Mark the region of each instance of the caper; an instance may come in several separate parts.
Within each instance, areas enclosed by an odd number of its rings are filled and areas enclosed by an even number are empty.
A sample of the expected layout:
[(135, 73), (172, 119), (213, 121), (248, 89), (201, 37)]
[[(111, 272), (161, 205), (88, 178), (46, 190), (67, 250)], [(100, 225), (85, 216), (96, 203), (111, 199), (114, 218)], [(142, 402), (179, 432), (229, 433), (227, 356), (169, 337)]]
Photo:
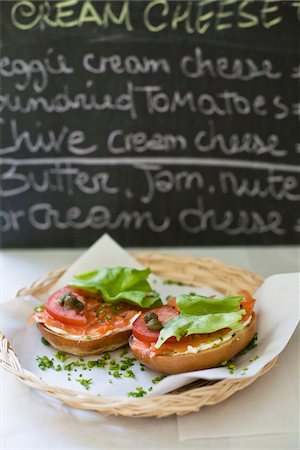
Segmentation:
[(65, 306), (64, 305), (65, 300), (68, 295), (68, 292), (63, 292), (58, 301), (58, 302), (61, 306)]
[(162, 323), (159, 320), (157, 314), (154, 313), (154, 312), (150, 312), (146, 314), (145, 313), (144, 320), (148, 329), (151, 330), (161, 330), (163, 327)]
[(163, 326), (160, 321), (153, 319), (152, 319), (148, 321), (146, 325), (149, 330), (160, 330), (164, 327)]
[(144, 319), (145, 323), (146, 323), (152, 319), (158, 320), (158, 318), (157, 314), (156, 314), (153, 312), (149, 312), (144, 315)]
[(60, 305), (67, 309), (76, 309), (77, 312), (81, 312), (83, 310), (84, 306), (83, 302), (82, 302), (74, 295), (70, 292), (64, 292), (61, 296), (58, 302)]

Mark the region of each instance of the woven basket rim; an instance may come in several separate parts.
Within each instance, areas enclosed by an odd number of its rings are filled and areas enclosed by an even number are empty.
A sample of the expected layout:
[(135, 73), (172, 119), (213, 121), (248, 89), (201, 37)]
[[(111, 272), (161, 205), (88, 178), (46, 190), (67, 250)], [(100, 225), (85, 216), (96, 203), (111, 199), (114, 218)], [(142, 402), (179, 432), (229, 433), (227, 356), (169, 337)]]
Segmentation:
[[(264, 366), (262, 370), (254, 376), (241, 379), (234, 378), (210, 381), (206, 380), (200, 380), (163, 395), (134, 399), (129, 399), (125, 397), (99, 397), (89, 393), (84, 393), (51, 385), (42, 380), (35, 374), (22, 367), (19, 360), (4, 334), (0, 330), (0, 366), (16, 375), (18, 379), (32, 388), (45, 392), (51, 396), (69, 405), (77, 408), (94, 410), (106, 414), (112, 414), (130, 417), (162, 417), (174, 414), (181, 415), (197, 411), (204, 405), (212, 405), (222, 401), (251, 384), (257, 379), (273, 367), (276, 362), (277, 357)], [(211, 258), (199, 258), (173, 255), (155, 252), (143, 252), (132, 254), (139, 262), (150, 267), (152, 271), (162, 278), (169, 279), (164, 275), (169, 273), (168, 264), (175, 265), (181, 261), (183, 268), (196, 266), (199, 272), (211, 270), (211, 266), (217, 268), (217, 283), (219, 278), (218, 274), (223, 271), (225, 275), (235, 276), (239, 282), (249, 279), (249, 284), (253, 284), (255, 291), (262, 282), (263, 278), (247, 270), (228, 265), (217, 259)], [(31, 286), (18, 291), (17, 296), (46, 292), (65, 272), (66, 268), (60, 268), (50, 272), (34, 281)], [(177, 281), (192, 285), (199, 286), (199, 282), (191, 280), (187, 283), (184, 275), (189, 272), (185, 269), (182, 274), (173, 273), (173, 279)], [(207, 287), (215, 287), (208, 283)], [(221, 396), (217, 396), (219, 392), (223, 392)]]

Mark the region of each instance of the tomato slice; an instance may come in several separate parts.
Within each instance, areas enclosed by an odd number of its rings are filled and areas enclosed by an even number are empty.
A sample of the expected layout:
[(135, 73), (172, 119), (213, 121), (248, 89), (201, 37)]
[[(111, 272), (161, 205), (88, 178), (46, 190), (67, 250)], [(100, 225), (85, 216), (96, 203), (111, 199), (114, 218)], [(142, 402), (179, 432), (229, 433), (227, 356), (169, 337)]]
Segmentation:
[(241, 308), (245, 310), (246, 312), (242, 317), (242, 321), (245, 322), (252, 314), (254, 306), (256, 301), (247, 290), (242, 290), (241, 293), (245, 298), (246, 299), (241, 302)]
[[(144, 320), (144, 316), (149, 312), (153, 312), (157, 315), (159, 320), (163, 325), (178, 315), (179, 313), (177, 310), (169, 306), (161, 306), (163, 307), (156, 308), (148, 311), (144, 313), (135, 320), (133, 324), (132, 331), (133, 335), (138, 339), (144, 342), (152, 343), (157, 341), (159, 334), (159, 330), (149, 330)], [(174, 337), (168, 339), (168, 342), (172, 341), (176, 342), (176, 338)]]
[(48, 299), (45, 305), (46, 311), (53, 317), (61, 322), (65, 324), (72, 325), (83, 326), (87, 324), (87, 318), (84, 310), (79, 312), (74, 309), (68, 309), (59, 304), (59, 300), (63, 292), (70, 292), (77, 297), (84, 297), (81, 292), (77, 289), (69, 286), (67, 286), (53, 293)]

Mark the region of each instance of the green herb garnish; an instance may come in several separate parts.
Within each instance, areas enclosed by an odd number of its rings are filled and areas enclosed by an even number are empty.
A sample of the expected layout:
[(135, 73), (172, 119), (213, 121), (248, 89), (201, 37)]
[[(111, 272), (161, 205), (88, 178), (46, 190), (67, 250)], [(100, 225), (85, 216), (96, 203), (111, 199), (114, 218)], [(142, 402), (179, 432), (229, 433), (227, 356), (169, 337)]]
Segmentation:
[(235, 363), (231, 360), (229, 361), (228, 362), (228, 369), (231, 374), (233, 374), (236, 369), (236, 367)]
[(137, 398), (138, 397), (142, 397), (146, 395), (148, 393), (141, 387), (136, 387), (136, 391), (132, 391), (127, 393), (128, 397), (133, 397)]
[(155, 384), (157, 384), (167, 376), (164, 375), (162, 375), (157, 377), (153, 379), (152, 378), (152, 383)]
[(63, 369), (69, 372), (73, 370), (76, 367), (81, 367), (82, 370), (86, 370), (87, 368), (87, 367), (86, 363), (79, 360), (71, 362), (70, 363), (64, 364)]
[(64, 362), (70, 357), (63, 352), (59, 351), (55, 353), (54, 356), (54, 357), (62, 362)]
[(91, 382), (92, 384), (92, 379), (87, 379), (79, 378), (81, 379), (76, 379), (77, 383), (78, 381), (87, 391), (90, 387)]
[(49, 359), (46, 355), (41, 357), (39, 356), (37, 356), (36, 359), (38, 362), (38, 367), (42, 370), (44, 371), (49, 368), (53, 368), (54, 366), (54, 361), (53, 359)]
[(126, 370), (122, 375), (123, 377), (128, 378), (136, 378), (136, 377), (133, 371), (129, 369), (130, 370)]
[(41, 341), (44, 345), (49, 346), (50, 345), (48, 341), (43, 337), (42, 336)]

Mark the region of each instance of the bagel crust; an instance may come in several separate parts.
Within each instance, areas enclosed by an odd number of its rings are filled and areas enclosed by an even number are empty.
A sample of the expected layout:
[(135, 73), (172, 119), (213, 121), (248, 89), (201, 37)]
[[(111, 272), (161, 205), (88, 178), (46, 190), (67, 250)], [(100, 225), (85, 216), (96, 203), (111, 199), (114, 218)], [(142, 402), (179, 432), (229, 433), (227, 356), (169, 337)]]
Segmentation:
[(135, 345), (138, 341), (133, 335), (130, 337), (129, 344), (132, 352), (139, 361), (154, 371), (166, 374), (174, 374), (212, 368), (220, 366), (221, 362), (230, 360), (247, 346), (254, 336), (256, 329), (256, 315), (253, 313), (251, 321), (246, 327), (239, 331), (230, 339), (217, 347), (199, 351), (196, 353), (172, 353), (156, 355), (149, 351), (146, 346)]
[(71, 339), (61, 334), (56, 333), (48, 328), (42, 323), (38, 323), (38, 328), (45, 339), (57, 350), (77, 356), (85, 356), (98, 355), (106, 351), (111, 351), (123, 346), (126, 345), (131, 334), (131, 329), (120, 331), (116, 330), (116, 331), (106, 336), (100, 336), (96, 338), (88, 339)]

